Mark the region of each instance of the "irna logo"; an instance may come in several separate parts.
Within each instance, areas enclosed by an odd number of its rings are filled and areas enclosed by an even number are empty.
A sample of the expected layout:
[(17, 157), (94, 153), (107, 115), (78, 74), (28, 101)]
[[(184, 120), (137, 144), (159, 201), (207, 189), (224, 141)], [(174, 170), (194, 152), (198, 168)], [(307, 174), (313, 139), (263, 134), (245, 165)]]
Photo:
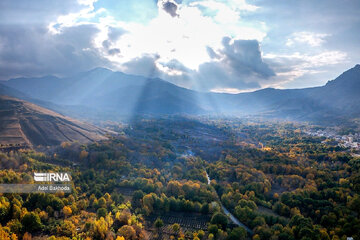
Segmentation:
[(70, 180), (70, 174), (68, 173), (34, 173), (34, 181), (39, 182), (69, 182)]

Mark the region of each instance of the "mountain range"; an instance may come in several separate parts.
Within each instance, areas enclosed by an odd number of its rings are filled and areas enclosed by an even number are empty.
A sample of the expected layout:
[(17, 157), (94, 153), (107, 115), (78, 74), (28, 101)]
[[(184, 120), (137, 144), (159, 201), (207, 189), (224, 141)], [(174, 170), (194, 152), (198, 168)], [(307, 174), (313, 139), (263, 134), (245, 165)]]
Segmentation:
[(346, 119), (360, 117), (360, 65), (356, 65), (325, 85), (320, 87), (297, 89), (277, 89), (269, 88), (247, 93), (234, 94), (203, 92), (195, 91), (180, 87), (158, 78), (149, 78), (112, 71), (104, 68), (98, 68), (66, 78), (60, 78), (53, 76), (47, 76), (36, 78), (17, 78), (4, 81), (0, 84), (0, 95), (6, 95), (22, 99), (70, 116), (86, 119), (107, 120), (126, 116), (130, 117), (138, 115), (186, 114), (190, 115), (221, 114), (239, 116), (246, 116), (253, 115), (265, 117), (323, 122), (334, 122)]

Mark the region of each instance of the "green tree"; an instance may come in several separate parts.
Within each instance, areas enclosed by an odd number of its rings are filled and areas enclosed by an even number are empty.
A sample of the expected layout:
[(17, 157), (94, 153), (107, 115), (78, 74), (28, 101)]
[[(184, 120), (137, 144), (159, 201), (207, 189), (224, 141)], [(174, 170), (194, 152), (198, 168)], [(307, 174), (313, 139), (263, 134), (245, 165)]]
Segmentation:
[(211, 223), (214, 224), (219, 225), (223, 228), (221, 229), (225, 229), (228, 223), (228, 219), (227, 216), (220, 212), (216, 212), (216, 214), (215, 212), (211, 219)]
[(237, 227), (233, 229), (229, 235), (227, 239), (230, 240), (246, 240), (247, 238), (247, 234), (245, 229), (241, 227)]
[(97, 211), (97, 215), (99, 219), (102, 217), (104, 217), (104, 219), (107, 214), (107, 210), (104, 208), (99, 208)]
[(143, 191), (139, 190), (138, 190), (134, 192), (132, 197), (131, 204), (134, 209), (139, 208), (140, 208), (142, 204), (142, 200), (145, 194)]
[(23, 226), (25, 231), (28, 232), (34, 232), (41, 229), (42, 228), (42, 224), (39, 215), (34, 212), (28, 212), (30, 213), (26, 213), (22, 219), (21, 223)]
[(159, 218), (158, 217), (154, 223), (154, 225), (158, 230), (164, 225), (163, 221)]
[(174, 223), (171, 227), (172, 231), (177, 235), (179, 233), (180, 229), (180, 225), (178, 223)]
[(213, 224), (210, 224), (208, 228), (209, 233), (213, 234), (215, 236), (218, 232), (218, 226)]
[(5, 197), (1, 196), (0, 199), (0, 221), (5, 219), (9, 213), (10, 209), (10, 204), (9, 200)]

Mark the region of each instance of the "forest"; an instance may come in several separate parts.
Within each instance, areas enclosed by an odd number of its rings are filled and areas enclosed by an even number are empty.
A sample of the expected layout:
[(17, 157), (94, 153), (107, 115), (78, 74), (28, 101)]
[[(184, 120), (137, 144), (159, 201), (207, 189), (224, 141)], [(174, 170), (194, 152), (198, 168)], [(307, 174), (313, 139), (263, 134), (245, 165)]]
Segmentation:
[[(324, 137), (310, 136), (304, 133), (305, 124), (286, 122), (238, 119), (165, 117), (156, 119), (147, 118), (137, 119), (127, 124), (105, 123), (106, 127), (117, 133), (109, 136), (108, 140), (87, 144), (80, 144), (76, 142), (63, 142), (60, 146), (0, 152), (0, 184), (14, 183), (33, 184), (33, 172), (71, 172), (72, 193), (0, 193), (0, 239), (47, 239), (51, 240), (82, 239), (132, 240), (149, 239), (240, 240), (244, 239), (263, 240), (345, 240), (349, 237), (360, 240), (360, 156), (346, 148), (328, 144)], [(224, 209), (231, 213), (231, 218)]]

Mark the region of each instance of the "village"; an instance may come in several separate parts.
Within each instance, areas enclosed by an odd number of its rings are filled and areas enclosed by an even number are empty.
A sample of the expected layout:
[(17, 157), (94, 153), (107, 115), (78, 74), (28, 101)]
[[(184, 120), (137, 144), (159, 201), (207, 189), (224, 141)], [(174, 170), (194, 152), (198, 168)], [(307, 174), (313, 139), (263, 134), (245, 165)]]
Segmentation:
[[(353, 150), (360, 150), (360, 134), (358, 133), (351, 134), (345, 135), (341, 135), (336, 132), (333, 130), (327, 130), (329, 129), (322, 130), (318, 130), (308, 129), (303, 132), (311, 136), (321, 137), (325, 137), (327, 139), (332, 139), (336, 142), (338, 146), (346, 148), (349, 148)], [(327, 140), (322, 141), (325, 143), (326, 141)]]

